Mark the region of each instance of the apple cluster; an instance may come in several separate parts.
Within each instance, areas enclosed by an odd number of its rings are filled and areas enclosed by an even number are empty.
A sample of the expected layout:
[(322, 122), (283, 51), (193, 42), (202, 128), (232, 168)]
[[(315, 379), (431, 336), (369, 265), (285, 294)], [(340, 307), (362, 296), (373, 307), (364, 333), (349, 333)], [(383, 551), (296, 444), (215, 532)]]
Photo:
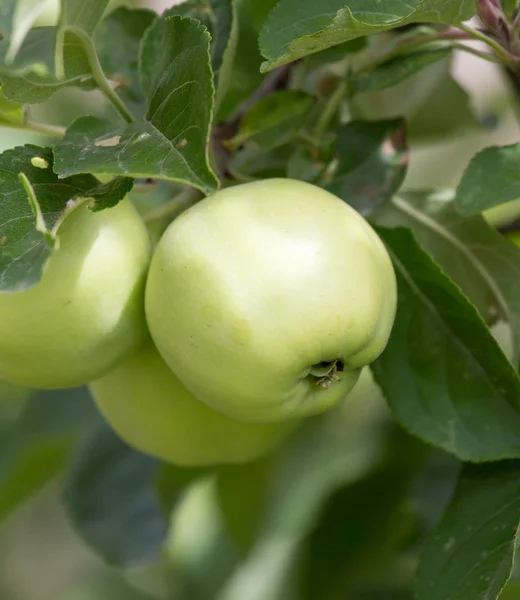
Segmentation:
[(25, 291), (0, 294), (0, 378), (23, 386), (50, 389), (88, 385), (100, 410), (121, 438), (142, 451), (176, 464), (193, 465), (249, 461), (268, 451), (298, 426), (303, 418), (326, 411), (347, 396), (356, 383), (363, 368), (376, 359), (385, 348), (395, 317), (397, 291), (394, 270), (385, 247), (368, 222), (339, 198), (311, 184), (287, 179), (270, 179), (227, 188), (197, 203), (174, 220), (153, 249), (144, 223), (128, 198), (113, 208), (93, 213), (83, 204), (69, 214), (58, 231), (58, 246), (48, 261), (40, 282)]

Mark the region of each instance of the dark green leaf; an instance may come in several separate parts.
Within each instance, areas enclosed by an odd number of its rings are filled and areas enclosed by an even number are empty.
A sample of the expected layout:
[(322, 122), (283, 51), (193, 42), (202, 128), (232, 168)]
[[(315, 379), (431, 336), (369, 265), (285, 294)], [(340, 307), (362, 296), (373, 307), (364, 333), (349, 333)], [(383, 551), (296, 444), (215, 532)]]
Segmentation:
[(201, 22), (207, 29), (211, 36), (211, 63), (214, 73), (217, 74), (222, 64), (224, 56), (230, 36), (232, 27), (232, 4), (231, 0), (186, 0), (186, 1), (167, 10), (163, 15), (168, 16), (179, 15), (183, 17), (195, 19)]
[(102, 210), (113, 207), (119, 203), (133, 188), (134, 180), (130, 178), (120, 177), (116, 177), (105, 184), (99, 184), (87, 192), (89, 197), (95, 200), (91, 206), (93, 212), (101, 211)]
[(213, 102), (212, 72), (209, 63), (209, 37), (205, 28), (193, 20), (179, 17), (165, 17), (157, 20), (148, 30), (141, 47), (141, 84), (148, 99), (146, 119), (120, 126), (90, 117), (81, 118), (74, 122), (55, 149), (55, 170), (61, 177), (84, 172), (103, 173), (167, 179), (190, 184), (207, 193), (215, 191), (218, 182), (207, 161), (207, 149)]
[(520, 456), (520, 379), (480, 316), (460, 290), (417, 243), (408, 229), (377, 229), (389, 249), (396, 269), (399, 290), (397, 316), (387, 348), (373, 366), (374, 375), (382, 388), (395, 417), (408, 431), (464, 460), (489, 461)]
[(520, 517), (520, 463), (512, 460), (492, 465), (467, 465), (463, 471), (453, 498), (441, 522), (427, 543), (423, 551), (418, 573), (417, 597), (424, 600), (496, 600), (511, 574)]
[[(66, 67), (66, 62), (82, 63), (84, 73), (89, 71), (89, 60), (85, 48), (93, 34), (109, 3), (109, 0), (89, 0), (87, 5), (84, 0), (62, 0), (61, 9), (56, 40), (55, 67), (55, 73), (58, 80), (65, 78), (70, 67)], [(76, 71), (76, 65), (72, 68)]]
[(3, 65), (0, 70), (0, 76), (3, 86), (3, 93), (9, 100), (21, 103), (37, 103), (45, 101), (61, 88), (70, 85), (89, 85), (89, 81), (83, 81), (88, 71), (84, 61), (72, 64), (65, 78), (59, 82), (54, 75), (54, 51), (56, 40), (56, 27), (40, 27), (31, 30), (28, 34), (14, 61), (8, 65)]
[(159, 462), (132, 449), (119, 439), (104, 422), (94, 428), (79, 446), (74, 457), (65, 483), (64, 500), (67, 512), (76, 530), (91, 548), (111, 565), (126, 568), (143, 566), (155, 563), (160, 558), (161, 550), (167, 531), (167, 520), (162, 511), (155, 493), (155, 481)]
[(241, 121), (240, 128), (236, 136), (225, 144), (231, 148), (237, 148), (249, 139), (265, 151), (284, 144), (294, 137), (305, 121), (315, 101), (312, 96), (304, 92), (296, 90), (285, 90), (273, 93), (263, 98), (246, 113)]
[(399, 119), (384, 121), (353, 121), (339, 129), (335, 152), (337, 167), (327, 175), (324, 187), (344, 200), (362, 214), (367, 215), (393, 195), (400, 187), (405, 177), (408, 164), (408, 152), (406, 143), (405, 122)]
[(27, 23), (26, 27), (19, 21), (23, 21), (21, 12), (21, 8), (23, 8), (22, 1), (12, 0), (3, 0), (0, 3), (0, 55), (10, 62), (14, 57), (27, 32), (32, 23)]
[(12, 27), (13, 18), (15, 10), (16, 4), (16, 0), (3, 0), (0, 4), (0, 40), (2, 43), (4, 39), (9, 37)]
[(367, 47), (368, 43), (367, 37), (359, 37), (325, 49), (313, 55), (312, 59), (318, 63), (324, 62), (339, 61), (345, 58), (346, 55), (350, 54), (354, 54), (363, 50)]
[[(370, 372), (366, 369), (356, 387), (342, 405), (324, 415), (311, 420), (284, 445), (279, 455), (274, 457), (265, 481), (265, 488), (260, 484), (252, 491), (249, 474), (240, 475), (240, 468), (234, 469), (234, 475), (220, 482), (220, 497), (229, 494), (247, 498), (250, 513), (245, 506), (240, 516), (236, 514), (235, 502), (226, 502), (222, 504), (226, 521), (234, 532), (240, 527), (239, 541), (246, 544), (252, 532), (257, 532), (256, 541), (242, 565), (238, 568), (221, 593), (218, 600), (241, 600), (249, 595), (250, 581), (258, 581), (255, 599), (274, 598), (282, 600), (302, 599), (293, 588), (296, 574), (294, 570), (300, 559), (303, 541), (311, 530), (324, 504), (334, 491), (361, 479), (380, 462), (386, 439), (386, 413), (380, 392), (371, 379)], [(232, 490), (222, 489), (229, 484)]]
[(501, 0), (501, 3), (505, 14), (508, 19), (511, 19), (518, 5), (517, 0)]
[(216, 77), (216, 85), (217, 91), (216, 104), (218, 108), (229, 86), (232, 75), (232, 67), (238, 40), (237, 14), (235, 8), (235, 0), (188, 0), (174, 6), (163, 14), (168, 15), (178, 15), (199, 20), (207, 29), (211, 36), (211, 65)]
[(460, 211), (464, 215), (472, 215), (492, 207), (520, 197), (520, 181), (518, 177), (518, 166), (520, 162), (520, 143), (503, 147), (490, 147), (483, 150), (474, 156), (463, 175), (456, 192), (456, 202)]
[(432, 452), (419, 476), (414, 483), (412, 493), (414, 505), (421, 519), (422, 531), (430, 533), (438, 525), (455, 489), (462, 465), (461, 461), (449, 454), (438, 450)]
[(355, 73), (349, 78), (349, 90), (352, 95), (354, 94), (379, 90), (395, 85), (403, 81), (416, 73), (425, 67), (449, 56), (452, 51), (448, 48), (443, 49), (433, 49), (415, 52), (396, 57), (377, 66), (374, 70)]
[(20, 415), (15, 421), (8, 424), (0, 424), (0, 522), (35, 493), (54, 476), (64, 468), (67, 456), (74, 440), (81, 428), (90, 423), (97, 417), (89, 395), (84, 389), (57, 391), (37, 392), (28, 400)]
[[(427, 84), (419, 91), (419, 95), (426, 92), (427, 95), (408, 120), (408, 134), (410, 139), (414, 138), (423, 142), (430, 141), (444, 137), (450, 137), (480, 128), (480, 124), (474, 114), (469, 95), (452, 77), (448, 76), (444, 78), (434, 90), (429, 91)], [(429, 73), (428, 69), (419, 74)], [(411, 79), (407, 81), (413, 82), (415, 80)], [(439, 67), (444, 63), (438, 63)]]
[(35, 25), (41, 21), (46, 21), (45, 13), (54, 13), (58, 16), (60, 9), (58, 0), (18, 0), (15, 13), (15, 17), (10, 35), (9, 43), (5, 45), (0, 50), (0, 55), (2, 55), (6, 64), (11, 65), (15, 59), (28, 34)]
[(145, 31), (152, 23), (156, 17), (155, 13), (149, 10), (132, 10), (122, 7), (114, 11), (97, 26), (95, 33), (95, 41), (100, 61), (104, 71), (111, 80), (117, 82), (116, 90), (134, 115), (140, 117), (144, 116), (146, 109), (146, 101), (139, 84), (138, 56), (139, 46)]
[(390, 437), (386, 454), (381, 465), (366, 477), (336, 492), (326, 504), (307, 542), (306, 560), (301, 591), (303, 600), (313, 600), (317, 598), (357, 598), (353, 591), (367, 587), (377, 588), (378, 584), (387, 591), (391, 583), (405, 583), (410, 570), (400, 574), (395, 563), (392, 575), (395, 581), (388, 581), (387, 564), (391, 562), (397, 563), (396, 556), (409, 541), (414, 532), (417, 517), (412, 511), (410, 505), (410, 493), (414, 479), (429, 453), (429, 448), (408, 436), (401, 430), (393, 433)]
[(287, 177), (288, 161), (294, 149), (289, 146), (282, 146), (269, 151), (265, 151), (258, 147), (253, 145), (247, 145), (232, 154), (228, 167), (233, 176), (240, 181), (247, 181), (259, 178), (280, 177)]
[(41, 277), (44, 266), (53, 251), (59, 228), (66, 216), (86, 198), (94, 198), (94, 209), (100, 210), (116, 204), (131, 189), (132, 181), (120, 178), (103, 185), (92, 175), (79, 175), (59, 180), (53, 171), (53, 154), (50, 149), (28, 145), (7, 151), (0, 155), (0, 233), (0, 292), (20, 291), (37, 283)]
[(520, 597), (520, 582), (514, 582), (510, 581), (503, 591), (500, 596), (500, 600), (518, 600)]
[(390, 0), (383, 4), (378, 0), (332, 0), (322, 3), (311, 0), (280, 0), (269, 15), (260, 35), (260, 43), (262, 54), (268, 59), (262, 66), (265, 71), (307, 55), (358, 37), (416, 22), (438, 22), (450, 24), (457, 24), (469, 18), (474, 14), (475, 6), (474, 0), (447, 1), (443, 0), (413, 0), (409, 3), (402, 0)]
[[(92, 35), (108, 4), (107, 0), (94, 0), (85, 11), (85, 2), (76, 0), (69, 0), (63, 3), (60, 22), (60, 27), (40, 27), (30, 30), (15, 59), (1, 69), (0, 76), (3, 82), (5, 96), (11, 100), (23, 103), (39, 103), (48, 100), (55, 92), (64, 87), (75, 86), (87, 89), (94, 87), (90, 61), (87, 54), (86, 45), (93, 51)], [(112, 46), (120, 44), (112, 38)]]
[[(63, 67), (65, 71), (62, 80), (55, 77), (55, 51), (57, 27), (41, 27), (30, 31), (15, 61), (7, 67), (0, 74), (4, 82), (6, 97), (24, 103), (33, 103), (45, 101), (61, 88), (72, 85), (88, 89), (94, 85), (91, 75), (91, 68), (85, 53), (84, 42), (72, 33), (66, 33), (63, 49), (65, 62)], [(141, 115), (144, 110), (144, 98), (139, 86), (138, 67), (138, 49), (142, 36), (155, 17), (154, 12), (143, 10), (130, 11), (124, 7), (115, 11), (99, 24), (95, 30), (95, 40), (98, 50), (99, 58), (107, 76), (118, 83), (117, 90), (136, 115)]]
[(492, 322), (498, 316), (510, 324), (513, 335), (512, 361), (516, 364), (520, 356), (520, 250), (493, 229), (479, 216), (464, 218), (460, 216), (453, 201), (454, 195), (452, 189), (439, 191), (407, 192), (395, 197), (372, 215), (372, 219), (379, 224), (388, 227), (405, 226), (411, 228), (421, 244), (441, 266), (446, 273), (458, 284), (488, 322)]
[(320, 160), (313, 149), (306, 147), (299, 147), (291, 155), (287, 163), (287, 177), (311, 182), (316, 182), (325, 168), (325, 163)]
[(244, 7), (248, 11), (251, 16), (252, 22), (257, 33), (260, 33), (261, 29), (269, 14), (278, 1), (279, 0), (239, 0)]
[[(238, 39), (231, 67), (232, 73), (226, 86), (226, 92), (215, 115), (217, 122), (228, 118), (241, 104), (246, 101), (261, 83), (264, 77), (260, 72), (260, 66), (262, 59), (258, 46), (257, 35), (249, 8), (249, 3), (243, 0), (236, 0), (237, 10), (237, 19)], [(217, 95), (221, 96), (220, 90)]]

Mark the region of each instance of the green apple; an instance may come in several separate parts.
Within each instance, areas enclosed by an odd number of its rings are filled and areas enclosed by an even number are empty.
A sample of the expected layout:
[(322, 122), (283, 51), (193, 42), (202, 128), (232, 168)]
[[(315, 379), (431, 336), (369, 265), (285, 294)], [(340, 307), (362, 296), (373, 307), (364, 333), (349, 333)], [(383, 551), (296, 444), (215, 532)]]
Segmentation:
[(151, 253), (149, 237), (143, 222), (129, 200), (123, 200), (116, 207), (95, 213), (84, 204), (74, 209), (65, 219), (58, 232), (59, 246), (48, 261), (41, 279), (35, 286), (19, 292), (0, 294), (0, 378), (23, 386), (48, 389), (79, 386), (102, 376), (129, 354), (142, 342), (146, 333), (146, 323), (144, 315), (144, 284)]
[(520, 217), (520, 199), (517, 199), (498, 205), (486, 210), (482, 214), (483, 216), (489, 224), (497, 228), (508, 225)]
[(323, 412), (344, 398), (354, 386), (363, 367), (377, 358), (387, 343), (396, 311), (396, 282), (391, 260), (380, 238), (356, 211), (327, 191), (304, 182), (286, 179), (270, 179), (227, 188), (196, 204), (172, 222), (158, 244), (150, 268), (145, 299), (148, 324), (159, 352), (184, 385), (199, 399), (223, 413), (248, 422), (274, 422)]
[(255, 459), (273, 448), (293, 427), (288, 424), (256, 424), (240, 422), (211, 409), (188, 392), (164, 362), (151, 341), (113, 371), (91, 384), (90, 389), (97, 405), (104, 416), (121, 438), (140, 451), (174, 464), (188, 466), (247, 462)]

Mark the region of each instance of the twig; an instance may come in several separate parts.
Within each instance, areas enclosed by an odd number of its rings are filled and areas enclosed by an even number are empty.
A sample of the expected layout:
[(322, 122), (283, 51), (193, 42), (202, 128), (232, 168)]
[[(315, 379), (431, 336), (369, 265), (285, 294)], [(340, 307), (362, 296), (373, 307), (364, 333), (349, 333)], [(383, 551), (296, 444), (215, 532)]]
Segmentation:
[(24, 122), (19, 124), (15, 123), (2, 123), (2, 127), (7, 127), (12, 129), (16, 129), (30, 131), (50, 137), (61, 138), (65, 135), (66, 130), (64, 127), (33, 121), (29, 119)]
[(67, 30), (79, 38), (82, 42), (87, 56), (94, 80), (99, 88), (113, 105), (127, 123), (131, 123), (136, 120), (124, 103), (111, 86), (102, 68), (94, 45), (89, 37), (80, 29), (76, 27), (70, 26)]
[(494, 63), (503, 64), (501, 58), (489, 52), (483, 52), (464, 44), (452, 44), (451, 48), (455, 50), (463, 51), (465, 52)]
[(473, 28), (462, 23), (458, 25), (458, 27), (469, 34), (475, 39), (485, 43), (496, 52), (496, 53), (501, 59), (504, 64), (513, 64), (518, 59), (514, 56), (498, 42), (479, 30)]
[(314, 137), (320, 139), (326, 132), (332, 120), (337, 113), (346, 95), (348, 89), (346, 80), (342, 79), (339, 83), (335, 91), (331, 94), (323, 111), (318, 120), (313, 133)]

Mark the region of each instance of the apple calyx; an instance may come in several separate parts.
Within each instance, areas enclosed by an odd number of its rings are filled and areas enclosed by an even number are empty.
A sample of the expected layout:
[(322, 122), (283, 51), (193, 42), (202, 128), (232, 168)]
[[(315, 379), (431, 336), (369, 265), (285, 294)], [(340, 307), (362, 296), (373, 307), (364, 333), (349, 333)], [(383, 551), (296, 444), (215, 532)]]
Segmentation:
[(344, 363), (339, 358), (332, 361), (323, 361), (312, 366), (310, 370), (309, 376), (315, 379), (315, 385), (328, 389), (332, 381), (338, 381), (339, 379), (337, 373), (344, 371)]

